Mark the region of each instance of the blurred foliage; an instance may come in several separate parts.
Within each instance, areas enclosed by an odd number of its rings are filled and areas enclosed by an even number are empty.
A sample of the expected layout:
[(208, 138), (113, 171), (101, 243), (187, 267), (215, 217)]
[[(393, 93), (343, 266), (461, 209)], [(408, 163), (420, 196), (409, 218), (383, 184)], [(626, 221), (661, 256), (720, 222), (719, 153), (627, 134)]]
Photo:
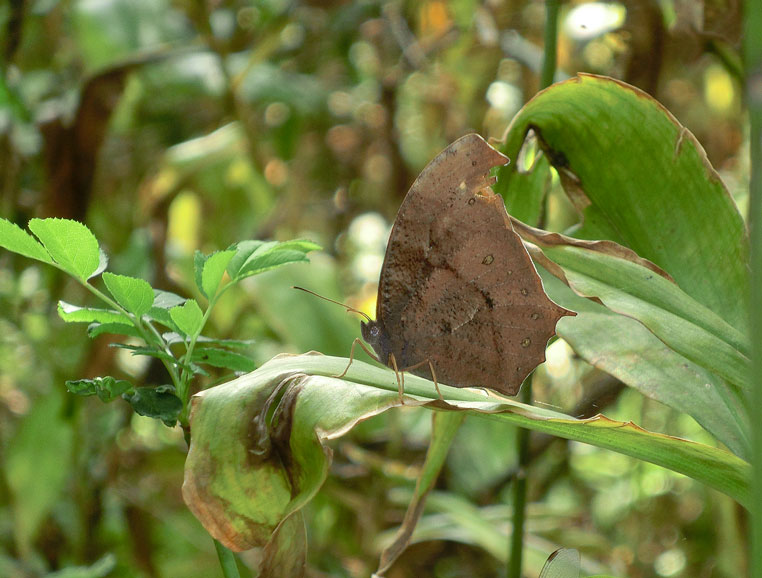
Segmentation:
[[(24, 226), (30, 217), (59, 216), (85, 221), (112, 255), (112, 271), (146, 278), (156, 287), (194, 298), (192, 251), (212, 252), (240, 239), (310, 238), (328, 249), (307, 264), (269, 273), (235, 287), (215, 310), (207, 331), (219, 338), (254, 339), (252, 355), (258, 364), (278, 353), (310, 350), (345, 356), (360, 324), (340, 308), (287, 289), (294, 283), (371, 311), (388, 227), (413, 177), (442, 147), (468, 131), (499, 138), (518, 108), (537, 91), (545, 6), (540, 0), (398, 2), (91, 0), (12, 0), (0, 6), (0, 215)], [(133, 414), (128, 406), (77, 398), (65, 392), (65, 380), (109, 374), (136, 382), (156, 382), (159, 365), (143, 363), (57, 318), (56, 301), (89, 303), (83, 289), (55, 271), (2, 251), (0, 267), (0, 576), (216, 576), (220, 571), (212, 541), (182, 503), (180, 491), (186, 448), (181, 431)], [(579, 549), (584, 571), (629, 576), (740, 576), (746, 574), (744, 515), (732, 501), (674, 473), (596, 448), (533, 436), (525, 574), (537, 577), (547, 556), (559, 546)], [(747, 168), (739, 53), (740, 3), (730, 0), (626, 0), (620, 3), (566, 2), (561, 8), (558, 78), (585, 71), (618, 77), (653, 94), (696, 135), (744, 212)], [(428, 440), (429, 414), (401, 409), (364, 422), (337, 445), (332, 474), (307, 511), (311, 566), (314, 576), (367, 576), (402, 517)], [(467, 418), (421, 524), (422, 540), (409, 548), (388, 576), (491, 576), (504, 564), (509, 519), (511, 478), (515, 475), (514, 432), (488, 420)], [(657, 431), (714, 444), (693, 420), (631, 391), (611, 392), (606, 377), (575, 360), (559, 340), (535, 378), (534, 400), (575, 415), (598, 412)], [(546, 226), (561, 231), (577, 220), (555, 179), (548, 202)], [(243, 575), (250, 575), (259, 553), (251, 550), (238, 557)]]

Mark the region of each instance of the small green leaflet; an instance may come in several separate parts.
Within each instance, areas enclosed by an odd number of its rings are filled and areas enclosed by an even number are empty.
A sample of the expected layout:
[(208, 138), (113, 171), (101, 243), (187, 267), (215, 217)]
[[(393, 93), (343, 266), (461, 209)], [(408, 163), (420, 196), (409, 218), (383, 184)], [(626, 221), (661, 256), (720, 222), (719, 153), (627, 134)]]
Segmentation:
[(135, 412), (143, 416), (159, 419), (170, 427), (174, 426), (182, 409), (182, 402), (175, 394), (175, 389), (170, 385), (163, 385), (155, 387), (146, 387), (136, 388), (133, 393), (126, 393), (122, 397), (131, 404)]
[(29, 234), (13, 223), (0, 217), (0, 246), (12, 252), (47, 263), (52, 263), (52, 259), (44, 247)]
[(102, 323), (119, 323), (124, 324), (128, 322), (127, 318), (117, 311), (106, 309), (82, 307), (71, 304), (63, 301), (59, 301), (58, 306), (58, 311), (59, 315), (64, 321), (69, 322)]
[(196, 363), (210, 365), (214, 367), (226, 368), (238, 372), (246, 372), (253, 371), (256, 367), (254, 361), (248, 357), (234, 352), (223, 349), (198, 347), (194, 351), (192, 357), (192, 361)]
[(307, 261), (306, 253), (315, 250), (320, 250), (320, 246), (310, 241), (297, 239), (285, 242), (243, 241), (235, 245), (236, 252), (227, 267), (228, 272), (233, 279), (239, 280), (249, 276), (267, 271), (289, 263)]
[(73, 220), (53, 218), (33, 219), (29, 221), (29, 228), (40, 240), (51, 257), (67, 272), (84, 282), (102, 269), (103, 263), (97, 239), (85, 225)]
[(149, 283), (142, 279), (105, 272), (102, 276), (104, 282), (109, 291), (114, 298), (123, 308), (137, 317), (141, 317), (151, 309), (154, 301), (154, 293), (152, 288)]
[(201, 330), (201, 326), (203, 319), (203, 314), (196, 301), (192, 299), (188, 299), (182, 306), (176, 306), (169, 310), (170, 315), (172, 320), (176, 325), (178, 329), (187, 335), (191, 336), (196, 334)]
[(226, 251), (216, 252), (208, 256), (203, 255), (201, 252), (197, 251), (194, 257), (194, 265), (195, 281), (202, 294), (209, 299), (213, 298), (217, 292), (224, 275), (229, 262), (235, 255), (235, 251), (227, 250)]
[(80, 396), (88, 396), (97, 395), (101, 401), (108, 403), (132, 389), (133, 385), (129, 382), (124, 380), (119, 380), (109, 376), (90, 379), (70, 380), (65, 383), (68, 391)]

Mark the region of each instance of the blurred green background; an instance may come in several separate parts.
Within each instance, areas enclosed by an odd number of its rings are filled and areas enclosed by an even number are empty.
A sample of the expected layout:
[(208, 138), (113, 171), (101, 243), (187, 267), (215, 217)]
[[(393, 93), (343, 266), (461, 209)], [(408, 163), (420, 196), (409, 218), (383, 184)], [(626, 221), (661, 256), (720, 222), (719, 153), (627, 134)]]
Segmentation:
[[(346, 356), (359, 330), (359, 318), (288, 287), (296, 283), (373, 313), (377, 281), (389, 228), (405, 192), (425, 163), (450, 142), (470, 131), (498, 139), (518, 109), (537, 91), (546, 9), (540, 0), (383, 2), (175, 0), (12, 0), (0, 6), (0, 215), (24, 226), (31, 216), (59, 216), (85, 221), (111, 257), (111, 271), (145, 277), (155, 287), (193, 297), (192, 256), (195, 249), (209, 253), (242, 239), (309, 237), (326, 248), (306, 265), (295, 265), (254, 278), (232, 290), (216, 308), (206, 334), (254, 341), (248, 353), (260, 364), (277, 353), (313, 351)], [(212, 541), (182, 503), (180, 492), (186, 448), (181, 431), (135, 415), (125, 403), (106, 404), (65, 394), (64, 380), (109, 374), (149, 384), (163, 378), (153, 365), (109, 346), (106, 335), (90, 342), (81, 326), (65, 325), (56, 315), (56, 302), (92, 303), (83, 289), (51, 269), (1, 251), (0, 262), (0, 576), (204, 577), (221, 575)], [(674, 473), (597, 448), (534, 436), (525, 575), (537, 576), (546, 557), (559, 546), (579, 548), (585, 571), (628, 576), (736, 577), (746, 574), (744, 514), (733, 501)], [(654, 95), (696, 135), (745, 214), (748, 144), (741, 92), (739, 3), (732, 0), (630, 0), (622, 2), (563, 2), (560, 12), (558, 80), (584, 70), (622, 79)], [(425, 411), (399, 410), (367, 421), (336, 445), (332, 474), (318, 497), (306, 509), (313, 576), (368, 576), (401, 520), (426, 449), (430, 415)], [(515, 431), (471, 416), (460, 430), (437, 490), (431, 497), (416, 540), (388, 576), (494, 576), (505, 566)], [(576, 415), (596, 413), (705, 443), (715, 443), (691, 418), (611, 384), (611, 380), (578, 361), (559, 340), (536, 375), (533, 400)], [(562, 231), (578, 218), (555, 182), (547, 201), (546, 227)], [(251, 576), (259, 555), (254, 550), (240, 555), (242, 573)], [(219, 373), (202, 385), (207, 386), (227, 377)]]

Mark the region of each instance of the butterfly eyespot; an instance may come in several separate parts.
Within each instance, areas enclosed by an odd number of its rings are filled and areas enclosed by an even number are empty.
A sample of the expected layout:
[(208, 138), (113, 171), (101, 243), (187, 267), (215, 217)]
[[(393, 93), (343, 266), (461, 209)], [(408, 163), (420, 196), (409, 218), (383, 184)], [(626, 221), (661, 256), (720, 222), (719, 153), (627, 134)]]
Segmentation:
[(520, 291), (523, 296), (527, 296), (528, 294), (528, 290), (526, 288), (522, 288)]
[(473, 205), (475, 202), (475, 197), (474, 199), (473, 197), (469, 199), (467, 203), (469, 205)]
[(540, 319), (538, 318), (540, 317), (539, 313), (535, 312), (534, 311), (531, 315), (531, 319), (534, 320)]
[(521, 347), (526, 348), (530, 346), (531, 344), (531, 339), (527, 337), (528, 338), (524, 338), (521, 342)]
[(370, 331), (371, 336), (376, 337), (379, 335), (379, 329), (377, 326), (373, 326)]
[(494, 260), (494, 259), (493, 255), (488, 255), (486, 256), (485, 256), (482, 262), (482, 264), (486, 265), (490, 265)]

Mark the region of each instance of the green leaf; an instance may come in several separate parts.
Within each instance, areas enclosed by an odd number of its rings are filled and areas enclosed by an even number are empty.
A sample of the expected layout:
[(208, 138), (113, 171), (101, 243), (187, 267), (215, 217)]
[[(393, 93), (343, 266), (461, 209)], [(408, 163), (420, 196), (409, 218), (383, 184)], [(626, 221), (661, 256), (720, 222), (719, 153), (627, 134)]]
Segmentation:
[(233, 371), (244, 372), (253, 371), (256, 366), (252, 359), (243, 355), (234, 352), (221, 349), (205, 347), (197, 347), (194, 351), (192, 357), (192, 361), (196, 363), (210, 365), (214, 367), (226, 368)]
[(152, 288), (148, 282), (142, 279), (110, 273), (106, 272), (102, 276), (105, 284), (111, 294), (120, 305), (138, 318), (147, 313), (151, 309), (154, 299), (154, 293)]
[(126, 393), (122, 396), (133, 408), (136, 413), (143, 416), (159, 419), (166, 425), (170, 427), (174, 426), (182, 408), (182, 401), (175, 395), (175, 391), (173, 387), (169, 385), (162, 385), (155, 387), (146, 387), (136, 388), (133, 393)]
[(230, 260), (234, 257), (236, 251), (228, 250), (216, 252), (205, 258), (200, 252), (196, 253), (195, 267), (196, 275), (196, 283), (198, 287), (205, 296), (210, 299), (215, 296), (217, 292)]
[[(256, 370), (231, 382), (204, 391), (194, 396), (191, 426), (194, 440), (187, 458), (183, 496), (190, 509), (213, 536), (231, 549), (241, 550), (264, 545), (280, 522), (300, 509), (314, 497), (328, 474), (331, 458), (326, 443), (347, 433), (357, 423), (401, 404), (393, 371), (354, 361), (344, 379), (331, 378), (346, 367), (347, 359), (310, 355), (277, 357)], [(440, 385), (445, 401), (439, 400), (433, 383), (406, 373), (405, 380), (405, 406), (485, 415), (498, 421), (602, 447), (669, 468), (724, 492), (745, 505), (749, 503), (750, 465), (725, 450), (643, 430), (631, 423), (614, 421), (601, 416), (589, 419), (577, 419), (543, 408), (525, 405), (507, 398), (488, 397), (477, 391)], [(281, 397), (273, 412), (270, 402), (279, 392)]]
[(307, 240), (294, 240), (285, 242), (242, 241), (235, 246), (236, 252), (228, 265), (227, 270), (233, 279), (238, 280), (276, 268), (289, 263), (308, 261), (305, 254), (311, 251), (320, 249), (319, 245)]
[(645, 395), (693, 417), (703, 427), (740, 457), (748, 459), (750, 449), (747, 414), (744, 407), (735, 396), (728, 395), (728, 387), (720, 378), (675, 352), (637, 320), (612, 312), (603, 306), (588, 299), (577, 296), (562, 282), (540, 269), (545, 289), (554, 301), (578, 312), (570, 325), (570, 319), (560, 321), (555, 330), (581, 357)]
[(119, 380), (109, 376), (90, 379), (83, 379), (70, 381), (66, 381), (66, 388), (70, 392), (80, 396), (88, 396), (97, 395), (101, 401), (108, 403), (119, 397), (133, 388), (132, 384), (125, 380)]
[[(584, 221), (574, 236), (589, 239), (611, 239), (632, 248), (638, 255), (655, 263), (671, 275), (683, 291), (711, 310), (741, 333), (747, 334), (747, 231), (737, 207), (694, 136), (655, 100), (644, 92), (616, 80), (587, 74), (555, 85), (537, 95), (516, 115), (507, 132), (505, 145), (499, 150), (515, 160), (529, 130), (533, 129), (550, 161), (557, 170), (567, 193), (582, 213)], [(517, 162), (497, 170), (499, 187), (510, 190), (517, 175)]]
[(175, 331), (179, 330), (171, 317), (168, 309), (181, 305), (185, 302), (185, 298), (179, 296), (173, 293), (159, 290), (154, 290), (155, 296), (153, 305), (146, 316), (151, 321), (155, 321)]
[(113, 572), (116, 565), (116, 557), (110, 553), (104, 556), (90, 566), (78, 566), (68, 567), (46, 575), (45, 578), (104, 578)]
[(581, 296), (598, 298), (607, 308), (639, 320), (670, 348), (691, 361), (718, 375), (738, 388), (749, 389), (749, 360), (745, 353), (750, 349), (747, 338), (713, 312), (696, 301), (675, 284), (641, 265), (619, 257), (578, 247), (565, 246), (546, 250), (545, 254), (563, 269), (570, 287)]
[(36, 235), (55, 262), (59, 264), (63, 270), (84, 282), (99, 270), (101, 263), (101, 255), (97, 240), (90, 230), (83, 224), (73, 220), (53, 218), (33, 219), (29, 222), (29, 229)]
[(88, 326), (87, 331), (88, 336), (92, 339), (104, 334), (121, 335), (143, 339), (143, 336), (140, 332), (134, 325), (123, 323), (94, 323)]
[(22, 556), (33, 555), (32, 543), (42, 522), (46, 518), (66, 487), (73, 464), (72, 459), (74, 434), (71, 422), (63, 418), (63, 394), (59, 389), (37, 401), (6, 446), (3, 470), (13, 506), (14, 536)]
[(546, 155), (540, 154), (531, 159), (531, 165), (527, 167), (522, 167), (524, 149), (517, 159), (512, 159), (514, 165), (511, 179), (500, 176), (493, 187), (494, 191), (503, 196), (510, 214), (521, 221), (534, 226), (538, 223), (543, 212), (543, 202), (550, 187), (551, 181), (550, 165)]
[(387, 572), (408, 545), (422, 513), (428, 493), (433, 489), (442, 468), (446, 460), (451, 444), (463, 421), (466, 417), (464, 413), (455, 413), (435, 412), (432, 416), (432, 432), (431, 439), (424, 464), (416, 483), (415, 491), (410, 501), (403, 521), (392, 544), (385, 548), (381, 554), (378, 570), (375, 572), (380, 576)]
[(182, 306), (176, 306), (169, 310), (170, 317), (180, 331), (190, 336), (197, 334), (202, 329), (203, 314), (196, 301), (192, 299), (188, 299)]
[(95, 323), (124, 324), (130, 321), (129, 319), (117, 311), (113, 310), (77, 306), (63, 301), (59, 301), (57, 310), (60, 317), (67, 322), (76, 322)]
[(580, 578), (580, 553), (575, 549), (562, 548), (555, 551), (550, 556), (543, 567), (539, 578)]
[(43, 246), (28, 233), (13, 223), (3, 218), (0, 218), (0, 246), (8, 250), (21, 255), (47, 263), (52, 263), (52, 259)]

